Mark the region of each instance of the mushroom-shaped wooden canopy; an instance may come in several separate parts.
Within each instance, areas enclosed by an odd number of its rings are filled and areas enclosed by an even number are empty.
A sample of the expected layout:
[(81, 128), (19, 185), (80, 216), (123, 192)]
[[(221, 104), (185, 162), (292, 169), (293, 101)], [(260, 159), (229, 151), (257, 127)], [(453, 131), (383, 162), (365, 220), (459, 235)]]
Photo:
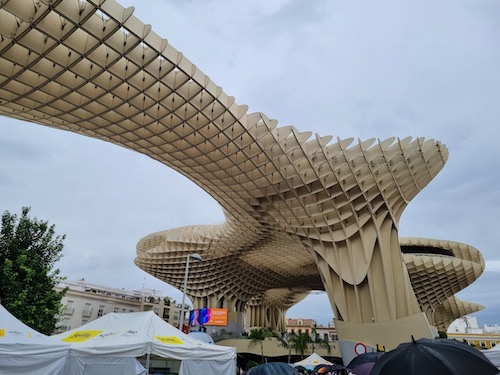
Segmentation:
[[(77, 133), (110, 142), (147, 155), (186, 176), (216, 199), (225, 210), (225, 223), (212, 226), (192, 226), (153, 234), (138, 241), (136, 265), (154, 275), (179, 287), (186, 254), (195, 251), (200, 253), (204, 261), (192, 265), (188, 292), (197, 304), (225, 306), (234, 311), (243, 311), (246, 303), (252, 299), (266, 301), (271, 291), (286, 290), (325, 289), (338, 322), (340, 338), (376, 342), (379, 328), (400, 327), (388, 347), (407, 337), (416, 326), (423, 336), (431, 335), (425, 311), (454, 290), (478, 275), (477, 267), (446, 259), (438, 262), (416, 257), (405, 267), (398, 234), (398, 223), (405, 207), (439, 172), (447, 160), (448, 150), (440, 142), (421, 138), (370, 140), (341, 139), (298, 131), (294, 126), (282, 126), (262, 113), (248, 113), (247, 106), (238, 104), (176, 49), (133, 15), (133, 8), (124, 8), (114, 0), (1, 0), (0, 8), (0, 111), (2, 115)], [(458, 271), (460, 281), (436, 293), (412, 274), (425, 272), (431, 264), (451, 278)]]

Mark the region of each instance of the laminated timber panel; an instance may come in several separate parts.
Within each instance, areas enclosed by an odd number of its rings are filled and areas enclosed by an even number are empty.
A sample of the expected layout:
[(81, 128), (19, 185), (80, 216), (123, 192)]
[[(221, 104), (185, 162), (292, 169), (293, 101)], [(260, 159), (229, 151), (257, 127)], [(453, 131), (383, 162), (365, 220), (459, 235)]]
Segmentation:
[(133, 8), (124, 8), (114, 0), (0, 0), (0, 114), (100, 139), (144, 154), (183, 174), (214, 197), (224, 209), (226, 220), (223, 224), (184, 227), (151, 234), (138, 242), (135, 263), (145, 271), (177, 287), (182, 285), (186, 255), (194, 251), (202, 255), (203, 261), (192, 265), (187, 291), (197, 302), (226, 303), (242, 311), (247, 303), (263, 306), (256, 316), (266, 315), (266, 325), (282, 325), (281, 313), (306, 290), (326, 289), (337, 320), (359, 324), (393, 321), (420, 313), (435, 306), (478, 277), (484, 267), (478, 254), (463, 246), (453, 250), (456, 259), (436, 259), (432, 256), (402, 255), (398, 231), (399, 219), (408, 203), (437, 175), (449, 157), (446, 147), (438, 141), (421, 138), (353, 140), (302, 132), (290, 125), (282, 126), (262, 113), (248, 113), (248, 107), (237, 103), (176, 49), (133, 15)]

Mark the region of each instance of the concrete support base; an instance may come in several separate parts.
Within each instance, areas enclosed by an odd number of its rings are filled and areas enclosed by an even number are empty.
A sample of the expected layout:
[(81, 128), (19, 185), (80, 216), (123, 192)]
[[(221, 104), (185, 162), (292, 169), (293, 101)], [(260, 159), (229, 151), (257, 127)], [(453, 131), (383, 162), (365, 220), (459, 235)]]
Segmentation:
[(410, 341), (412, 334), (415, 339), (424, 338), (436, 338), (437, 332), (429, 323), (424, 312), (410, 316), (392, 321), (373, 323), (351, 323), (340, 321), (335, 321), (343, 361), (346, 365), (356, 356), (364, 352), (377, 351), (377, 345), (384, 347), (386, 351), (394, 349), (401, 343)]

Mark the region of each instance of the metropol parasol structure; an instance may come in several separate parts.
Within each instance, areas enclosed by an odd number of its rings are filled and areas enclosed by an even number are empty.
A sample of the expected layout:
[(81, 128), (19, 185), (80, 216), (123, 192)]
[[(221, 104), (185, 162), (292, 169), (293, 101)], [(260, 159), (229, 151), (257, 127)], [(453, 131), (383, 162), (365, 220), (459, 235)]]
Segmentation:
[(224, 208), (225, 223), (170, 229), (146, 236), (137, 243), (136, 265), (153, 276), (181, 289), (188, 254), (199, 253), (203, 261), (192, 263), (186, 292), (196, 307), (227, 307), (230, 320), (245, 327), (264, 326), (282, 332), (286, 310), (315, 289), (327, 292), (341, 341), (359, 342), (391, 348), (411, 337), (433, 337), (436, 329), (445, 329), (455, 318), (479, 310), (483, 306), (458, 300), (454, 295), (482, 275), (485, 263), (477, 248), (458, 242), (398, 236), (398, 222), (406, 206), (442, 169), (449, 155), (446, 147), (438, 141), (419, 138), (356, 141), (298, 131), (294, 126), (282, 126), (262, 113), (249, 113), (246, 105), (240, 105), (163, 38), (133, 15), (133, 7), (126, 9), (113, 0), (0, 0), (0, 114), (99, 139), (145, 154), (184, 175), (207, 192)]

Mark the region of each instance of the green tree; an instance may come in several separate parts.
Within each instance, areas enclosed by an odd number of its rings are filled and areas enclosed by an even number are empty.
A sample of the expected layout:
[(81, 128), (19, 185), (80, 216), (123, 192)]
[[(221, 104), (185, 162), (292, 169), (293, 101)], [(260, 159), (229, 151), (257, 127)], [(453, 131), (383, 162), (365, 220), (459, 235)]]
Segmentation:
[(260, 345), (261, 353), (261, 363), (264, 363), (264, 351), (263, 344), (264, 340), (268, 338), (273, 337), (273, 333), (267, 328), (263, 327), (265, 328), (258, 328), (250, 330), (248, 337), (250, 339), (249, 348), (255, 347), (256, 345)]
[(444, 339), (448, 338), (447, 332), (446, 331), (438, 330), (438, 337), (437, 335), (436, 339), (440, 339), (444, 338)]
[(284, 348), (285, 347), (288, 351), (288, 363), (291, 363), (291, 349), (295, 347), (295, 343), (297, 338), (297, 335), (293, 332), (289, 332), (291, 333), (286, 333), (280, 336), (276, 336), (278, 340)]
[(308, 349), (308, 345), (312, 342), (311, 338), (308, 333), (299, 333), (296, 337), (295, 341), (293, 345), (294, 349), (295, 349), (296, 353), (299, 353), (302, 359), (304, 356), (304, 352)]
[(315, 328), (313, 328), (311, 334), (311, 340), (312, 352), (314, 353), (316, 349), (317, 348), (321, 348), (326, 349), (328, 354), (330, 354), (331, 350), (331, 349), (330, 345), (328, 341), (321, 338), (319, 334), (317, 332)]
[(56, 328), (57, 316), (61, 309), (61, 300), (66, 290), (57, 293), (54, 288), (61, 279), (59, 269), (54, 269), (54, 265), (62, 256), (64, 236), (55, 235), (55, 225), (48, 225), (48, 222), (29, 217), (30, 208), (24, 206), (20, 217), (7, 211), (2, 214), (0, 236), (0, 303), (17, 318), (34, 329), (45, 334), (52, 334)]

